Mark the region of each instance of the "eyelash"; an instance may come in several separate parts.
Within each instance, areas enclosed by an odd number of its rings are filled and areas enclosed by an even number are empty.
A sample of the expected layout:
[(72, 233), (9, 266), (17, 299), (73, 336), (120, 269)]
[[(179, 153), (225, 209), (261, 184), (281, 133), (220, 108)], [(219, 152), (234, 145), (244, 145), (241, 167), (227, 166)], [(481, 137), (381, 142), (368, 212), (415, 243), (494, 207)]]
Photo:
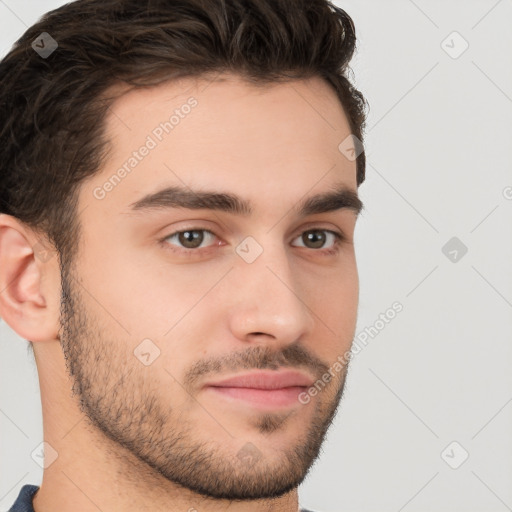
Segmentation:
[[(178, 248), (167, 242), (171, 238), (186, 232), (204, 232), (216, 237), (215, 233), (208, 229), (197, 227), (193, 227), (174, 232), (159, 240), (160, 244), (166, 249), (178, 254), (188, 254), (188, 255), (205, 252), (219, 246), (216, 244), (201, 248)], [(335, 231), (321, 228), (313, 228), (304, 231), (301, 233), (296, 238), (300, 237), (306, 233), (319, 231), (332, 234), (335, 238), (333, 246), (328, 249), (310, 249), (325, 256), (334, 255), (338, 253), (341, 245), (347, 239), (344, 235)], [(308, 249), (306, 246), (301, 248)]]

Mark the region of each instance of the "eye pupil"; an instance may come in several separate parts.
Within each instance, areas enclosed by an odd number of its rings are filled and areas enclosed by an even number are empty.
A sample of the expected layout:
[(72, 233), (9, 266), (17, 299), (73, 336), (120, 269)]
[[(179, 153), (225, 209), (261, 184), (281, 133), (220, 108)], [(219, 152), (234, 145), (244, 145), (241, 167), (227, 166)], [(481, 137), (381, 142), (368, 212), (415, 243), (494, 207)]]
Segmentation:
[(303, 240), (306, 244), (306, 242), (310, 242), (312, 243), (314, 248), (320, 248), (325, 244), (326, 238), (326, 234), (322, 231), (310, 231), (308, 232), (303, 234)]
[(202, 231), (184, 231), (179, 234), (179, 240), (182, 245), (187, 248), (196, 248), (200, 246), (204, 239), (204, 235)]

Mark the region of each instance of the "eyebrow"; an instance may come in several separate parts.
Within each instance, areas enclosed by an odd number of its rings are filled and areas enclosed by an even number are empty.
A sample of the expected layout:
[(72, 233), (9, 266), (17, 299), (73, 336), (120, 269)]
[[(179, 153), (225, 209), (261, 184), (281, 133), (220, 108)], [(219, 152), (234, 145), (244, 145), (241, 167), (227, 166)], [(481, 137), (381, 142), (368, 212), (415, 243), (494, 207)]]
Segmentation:
[[(193, 209), (204, 209), (220, 211), (242, 216), (250, 216), (253, 212), (251, 202), (231, 193), (194, 190), (177, 186), (171, 186), (147, 195), (129, 205), (133, 213), (158, 209), (178, 208)], [(356, 192), (342, 184), (334, 187), (329, 191), (302, 200), (294, 209), (300, 217), (346, 209), (354, 211), (357, 217), (364, 206)]]

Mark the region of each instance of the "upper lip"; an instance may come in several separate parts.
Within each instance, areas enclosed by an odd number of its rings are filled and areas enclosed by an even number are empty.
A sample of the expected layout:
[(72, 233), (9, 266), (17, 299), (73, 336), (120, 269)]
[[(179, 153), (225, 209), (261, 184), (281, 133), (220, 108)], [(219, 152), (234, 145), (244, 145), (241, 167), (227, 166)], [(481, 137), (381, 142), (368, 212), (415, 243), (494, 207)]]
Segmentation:
[(308, 387), (312, 385), (313, 379), (309, 376), (303, 373), (296, 371), (259, 371), (238, 375), (215, 382), (209, 382), (205, 386), (222, 387), (231, 387), (261, 389), (280, 389), (288, 387)]

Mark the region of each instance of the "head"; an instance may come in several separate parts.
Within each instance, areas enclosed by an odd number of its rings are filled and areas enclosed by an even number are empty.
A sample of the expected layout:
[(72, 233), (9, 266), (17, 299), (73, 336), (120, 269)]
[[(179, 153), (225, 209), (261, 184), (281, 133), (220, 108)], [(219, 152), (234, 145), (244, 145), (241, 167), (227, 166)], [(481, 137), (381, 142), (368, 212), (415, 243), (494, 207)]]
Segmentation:
[[(323, 0), (151, 1), (81, 0), (52, 11), (27, 30), (0, 64), (0, 214), (0, 261), (3, 265), (0, 302), (2, 316), (21, 336), (33, 343), (39, 371), (45, 372), (47, 346), (60, 347), (77, 407), (105, 438), (167, 480), (213, 498), (254, 499), (281, 495), (299, 485), (315, 460), (341, 398), (348, 366), (335, 363), (350, 350), (357, 316), (358, 280), (353, 238), (360, 203), (356, 193), (365, 176), (365, 153), (357, 150), (357, 158), (347, 158), (346, 140), (363, 141), (365, 101), (346, 76), (356, 41), (353, 23), (347, 13)], [(298, 405), (270, 409), (221, 395), (206, 384), (254, 369), (274, 370), (298, 369), (314, 381), (323, 381), (322, 390)], [(45, 31), (59, 46), (43, 58), (31, 45)]]

